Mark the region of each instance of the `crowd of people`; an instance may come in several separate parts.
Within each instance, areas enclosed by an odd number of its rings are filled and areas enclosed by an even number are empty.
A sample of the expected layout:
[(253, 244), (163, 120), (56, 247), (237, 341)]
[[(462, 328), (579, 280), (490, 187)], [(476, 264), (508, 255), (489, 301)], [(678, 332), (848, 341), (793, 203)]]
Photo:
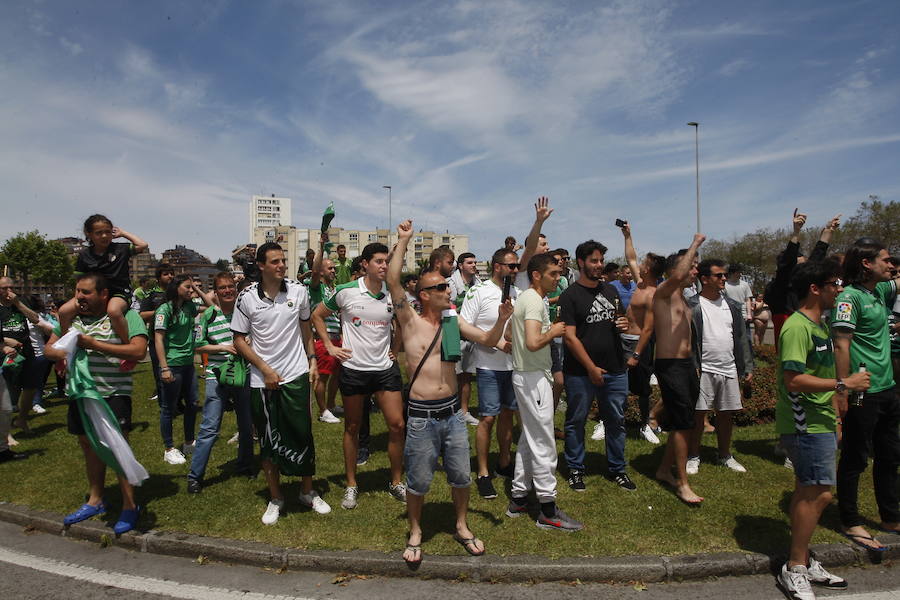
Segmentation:
[[(700, 470), (700, 443), (714, 412), (719, 468), (746, 472), (732, 450), (733, 417), (751, 391), (755, 346), (761, 345), (771, 321), (778, 350), (776, 425), (779, 446), (797, 479), (790, 511), (792, 537), (789, 558), (777, 580), (792, 597), (813, 598), (809, 583), (836, 588), (847, 586), (808, 554), (809, 541), (836, 484), (842, 532), (853, 542), (875, 553), (885, 548), (864, 528), (857, 501), (859, 477), (872, 456), (875, 497), (884, 531), (899, 532), (898, 483), (900, 404), (893, 371), (900, 361), (898, 263), (878, 240), (863, 237), (840, 253), (828, 253), (839, 216), (828, 223), (807, 260), (800, 251), (799, 236), (807, 217), (794, 210), (792, 235), (764, 292), (750, 288), (739, 265), (700, 255), (705, 236), (697, 232), (688, 247), (668, 256), (650, 252), (638, 257), (628, 221), (618, 221), (625, 265), (605, 262), (610, 248), (592, 239), (575, 245), (573, 261), (565, 248), (552, 249), (542, 228), (554, 211), (541, 196), (523, 248), (510, 236), (490, 258), (488, 272), (479, 275), (476, 255), (437, 247), (421, 273), (402, 273), (414, 225), (409, 220), (399, 223), (395, 248), (372, 242), (353, 260), (341, 244), (332, 256), (326, 233), (307, 255), (308, 271), (290, 279), (284, 250), (275, 242), (258, 246), (253, 276), (217, 273), (209, 293), (195, 280), (164, 263), (133, 292), (127, 259), (149, 247), (141, 238), (117, 228), (103, 215), (92, 215), (83, 225), (89, 245), (78, 257), (74, 299), (59, 300), (56, 312), (35, 297), (24, 303), (8, 277), (0, 278), (0, 334), (4, 355), (0, 410), (0, 461), (21, 460), (10, 426), (27, 430), (30, 411), (42, 412), (43, 388), (55, 363), (58, 383), (68, 375), (68, 431), (77, 436), (87, 465), (88, 500), (64, 520), (68, 525), (108, 512), (103, 493), (106, 465), (117, 469), (123, 498), (116, 534), (135, 528), (141, 513), (133, 488), (141, 482), (106, 453), (96, 413), (83, 398), (100, 399), (126, 441), (131, 426), (133, 367), (150, 352), (164, 461), (174, 465), (189, 463), (186, 492), (202, 493), (206, 468), (226, 410), (236, 412), (237, 474), (255, 477), (255, 442), (270, 498), (261, 521), (273, 526), (285, 509), (280, 476), (301, 477), (300, 503), (323, 515), (332, 509), (312, 484), (316, 469), (313, 403), (323, 424), (344, 424), (342, 444), (346, 483), (339, 505), (349, 511), (360, 504), (356, 469), (369, 459), (369, 421), (377, 406), (386, 424), (390, 475), (384, 490), (407, 507), (409, 532), (402, 558), (413, 566), (422, 560), (422, 508), (436, 470), (443, 470), (453, 491), (455, 539), (471, 556), (483, 555), (486, 546), (466, 524), (471, 475), (468, 425), (475, 426), (476, 489), (481, 498), (496, 499), (495, 476), (512, 480), (506, 517), (532, 516), (539, 528), (576, 532), (584, 525), (557, 505), (557, 440), (562, 439), (565, 482), (573, 491), (584, 492), (590, 480), (585, 450), (591, 416), (597, 419), (589, 438), (604, 441), (608, 485), (634, 492), (626, 458), (625, 408), (629, 394), (636, 396), (641, 416), (638, 440), (655, 445), (668, 433), (655, 478), (690, 508), (703, 505), (688, 478)], [(206, 388), (202, 409), (198, 397), (198, 355)], [(563, 429), (554, 429), (554, 416), (565, 396)], [(172, 422), (182, 416), (183, 442), (176, 445)], [(496, 430), (498, 462), (491, 466), (488, 453)], [(473, 381), (477, 383), (477, 418), (469, 409)], [(658, 384), (662, 402), (652, 403), (652, 384)], [(398, 360), (406, 360), (406, 385)], [(513, 450), (515, 423), (521, 431)]]

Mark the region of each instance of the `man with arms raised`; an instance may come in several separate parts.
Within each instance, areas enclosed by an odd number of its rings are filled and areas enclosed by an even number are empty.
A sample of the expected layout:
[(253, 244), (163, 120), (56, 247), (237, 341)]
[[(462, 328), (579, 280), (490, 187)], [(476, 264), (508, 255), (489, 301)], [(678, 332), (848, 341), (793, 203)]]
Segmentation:
[(817, 261), (800, 264), (793, 272), (791, 286), (800, 305), (786, 321), (780, 333), (777, 364), (776, 433), (792, 462), (795, 475), (795, 488), (790, 506), (791, 538), (789, 558), (777, 578), (778, 584), (790, 597), (800, 599), (815, 599), (809, 584), (813, 583), (834, 589), (847, 588), (846, 581), (829, 573), (809, 553), (809, 543), (821, 515), (832, 499), (831, 488), (836, 479), (835, 470), (837, 417), (835, 392), (845, 390), (860, 391), (869, 388), (869, 373), (855, 373), (842, 380), (835, 377), (835, 360), (829, 326), (823, 317), (830, 312), (842, 288), (838, 263)]
[(404, 455), (407, 471), (407, 505), (410, 533), (404, 559), (411, 564), (421, 562), (421, 522), (422, 508), (440, 456), (451, 488), (456, 518), (455, 538), (470, 555), (479, 556), (484, 553), (484, 545), (469, 529), (466, 521), (470, 481), (468, 436), (457, 396), (457, 381), (453, 363), (460, 359), (460, 330), (470, 339), (492, 347), (498, 342), (511, 312), (511, 303), (503, 304), (495, 326), (488, 333), (458, 320), (451, 306), (449, 286), (441, 274), (433, 271), (423, 274), (418, 283), (418, 295), (422, 305), (421, 317), (408, 303), (400, 278), (409, 240), (413, 233), (412, 222), (408, 220), (398, 225), (398, 243), (391, 260), (388, 275), (388, 282), (397, 317), (400, 323), (411, 381), (407, 410), (407, 436)]
[[(339, 361), (328, 353), (322, 340), (317, 338), (315, 344), (317, 364), (319, 375), (314, 391), (319, 411), (319, 421), (332, 424), (341, 422), (330, 410), (335, 408), (335, 399), (337, 394), (340, 365)], [(313, 262), (310, 280), (308, 286), (312, 311), (324, 300), (333, 296), (335, 292), (336, 269), (333, 261), (325, 256), (324, 247), (328, 239), (327, 234), (323, 233), (320, 240), (320, 249)], [(325, 318), (327, 333), (332, 344), (339, 347), (341, 343), (341, 328), (340, 319), (333, 314)]]
[(297, 281), (285, 278), (287, 267), (284, 250), (276, 243), (268, 242), (258, 247), (256, 259), (262, 279), (244, 289), (238, 297), (231, 322), (235, 348), (251, 365), (250, 373), (251, 399), (256, 430), (259, 436), (261, 461), (271, 499), (262, 518), (264, 525), (276, 524), (284, 506), (284, 498), (280, 484), (280, 474), (300, 476), (303, 481), (299, 502), (321, 514), (330, 512), (330, 507), (312, 487), (312, 477), (315, 473), (315, 449), (313, 440), (310, 405), (310, 383), (314, 386), (318, 377), (312, 332), (309, 323), (310, 312), (308, 290)]
[[(513, 472), (510, 450), (512, 439), (513, 413), (518, 410), (512, 383), (512, 370), (511, 343), (503, 338), (495, 346), (473, 343), (473, 361), (476, 371), (478, 390), (479, 423), (476, 429), (477, 486), (479, 494), (486, 499), (496, 498), (497, 493), (493, 485), (488, 463), (492, 428), (496, 419), (499, 454), (496, 472), (507, 478), (512, 478)], [(498, 310), (503, 298), (504, 280), (514, 278), (519, 266), (516, 254), (507, 247), (494, 252), (491, 260), (492, 278), (483, 281), (470, 290), (459, 314), (459, 321), (488, 332), (496, 325)], [(510, 284), (510, 300), (514, 299), (519, 291)]]
[(625, 352), (626, 364), (629, 370), (629, 390), (638, 397), (638, 403), (641, 414), (641, 423), (640, 434), (647, 441), (653, 444), (658, 444), (660, 440), (657, 436), (656, 413), (659, 407), (650, 408), (651, 390), (650, 380), (653, 373), (653, 362), (654, 350), (652, 300), (657, 288), (657, 282), (665, 275), (666, 261), (665, 257), (649, 252), (638, 267), (636, 252), (633, 243), (630, 226), (627, 222), (621, 228), (625, 241), (625, 255), (628, 267), (634, 276), (636, 285), (628, 303), (625, 314), (628, 320), (628, 329), (621, 335)]
[[(363, 277), (337, 287), (335, 294), (317, 306), (312, 317), (315, 329), (330, 355), (341, 361), (339, 385), (343, 400), (345, 413), (343, 447), (347, 484), (341, 506), (346, 509), (357, 508), (358, 489), (356, 477), (360, 424), (363, 418), (363, 401), (373, 394), (379, 403), (388, 429), (388, 454), (390, 462), (390, 479), (388, 490), (392, 497), (401, 502), (406, 502), (406, 489), (401, 481), (404, 429), (401, 376), (399, 366), (390, 356), (393, 310), (385, 283), (387, 269), (388, 247), (375, 241), (365, 246), (360, 256), (360, 266), (366, 272)], [(339, 347), (332, 343), (326, 327), (325, 318), (340, 310), (343, 345)]]
[(706, 237), (697, 232), (691, 245), (683, 255), (672, 254), (667, 260), (670, 276), (658, 287), (653, 299), (652, 307), (656, 340), (656, 358), (654, 366), (659, 383), (665, 414), (664, 428), (669, 432), (665, 453), (656, 474), (656, 479), (673, 486), (677, 497), (688, 505), (699, 506), (703, 499), (690, 488), (687, 477), (686, 468), (689, 439), (694, 426), (694, 408), (699, 392), (699, 376), (692, 356), (691, 313), (681, 291), (692, 285), (696, 279), (697, 270), (696, 261), (697, 252)]
[[(78, 346), (87, 352), (88, 370), (93, 378), (96, 389), (104, 398), (115, 417), (126, 440), (131, 427), (133, 372), (119, 370), (120, 360), (137, 361), (143, 359), (147, 350), (147, 329), (136, 311), (125, 312), (129, 340), (121, 341), (111, 326), (106, 311), (109, 294), (105, 277), (96, 273), (85, 273), (77, 277), (75, 296), (78, 313), (71, 325), (71, 330), (79, 332)], [(72, 398), (69, 403), (67, 420), (69, 433), (77, 435), (85, 459), (89, 491), (87, 501), (78, 509), (64, 518), (64, 525), (70, 525), (106, 513), (107, 507), (103, 497), (106, 467), (89, 441), (76, 399)], [(134, 500), (134, 487), (123, 474), (118, 476), (123, 505), (120, 516), (114, 527), (114, 533), (119, 534), (132, 530), (136, 525), (140, 511)], [(45, 355), (49, 360), (62, 361), (67, 359), (66, 351), (52, 347), (62, 333), (58, 326), (46, 344)]]

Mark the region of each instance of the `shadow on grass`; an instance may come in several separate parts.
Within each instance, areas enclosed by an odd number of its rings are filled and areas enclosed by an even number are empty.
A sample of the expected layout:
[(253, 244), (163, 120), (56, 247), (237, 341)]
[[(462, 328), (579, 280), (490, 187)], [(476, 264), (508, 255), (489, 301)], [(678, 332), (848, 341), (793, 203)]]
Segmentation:
[(784, 456), (776, 456), (774, 450), (776, 441), (773, 439), (757, 439), (755, 440), (734, 440), (732, 444), (736, 453), (755, 456), (764, 460), (777, 464), (784, 464)]
[(651, 451), (634, 457), (628, 462), (631, 469), (649, 479), (654, 480), (665, 450), (665, 443), (653, 446)]
[(31, 426), (28, 431), (19, 430), (15, 435), (17, 440), (30, 440), (50, 433), (64, 426), (62, 423), (47, 423), (37, 426)]
[[(181, 487), (178, 481), (183, 477), (174, 475), (151, 474), (149, 479), (134, 491), (135, 501), (142, 509), (137, 529), (144, 531), (152, 530), (158, 522), (157, 516), (153, 509), (153, 501), (173, 496), (179, 492)], [(113, 526), (118, 519), (122, 504), (122, 495), (118, 483), (114, 483), (105, 487), (104, 492), (104, 498), (109, 506), (113, 507), (106, 513), (104, 520), (109, 527)]]
[(767, 517), (747, 515), (737, 515), (735, 519), (736, 523), (733, 533), (735, 541), (742, 550), (763, 554), (769, 557), (770, 561), (769, 567), (774, 575), (780, 566), (790, 545), (790, 529), (783, 521)]

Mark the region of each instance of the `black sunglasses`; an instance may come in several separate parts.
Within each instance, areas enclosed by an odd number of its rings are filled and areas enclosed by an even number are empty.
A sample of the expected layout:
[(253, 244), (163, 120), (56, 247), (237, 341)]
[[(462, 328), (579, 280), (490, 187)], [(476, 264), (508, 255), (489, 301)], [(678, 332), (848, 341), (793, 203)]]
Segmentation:
[(515, 262), (517, 263), (498, 263), (505, 266), (511, 269), (516, 269), (520, 268), (520, 263)]
[(425, 291), (435, 289), (439, 291), (445, 291), (451, 286), (447, 283), (440, 283), (434, 285), (420, 288), (420, 291)]

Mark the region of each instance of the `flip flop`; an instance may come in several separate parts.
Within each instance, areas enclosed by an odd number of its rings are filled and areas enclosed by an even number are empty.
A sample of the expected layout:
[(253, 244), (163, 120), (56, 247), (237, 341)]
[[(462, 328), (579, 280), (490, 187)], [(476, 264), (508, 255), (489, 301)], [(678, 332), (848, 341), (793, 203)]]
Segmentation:
[(859, 540), (866, 540), (874, 542), (874, 538), (868, 535), (860, 534), (852, 534), (845, 532), (841, 532), (842, 535), (856, 545), (868, 551), (875, 552), (884, 552), (887, 548), (882, 545), (879, 547), (872, 547), (864, 544)]
[(419, 557), (415, 560), (410, 560), (404, 557), (404, 559), (408, 566), (412, 567), (416, 567), (421, 564), (422, 560), (422, 554), (421, 545), (415, 545), (407, 544), (406, 551), (411, 551), (415, 553)]
[(464, 538), (458, 534), (454, 534), (453, 539), (458, 543), (463, 546), (467, 553), (473, 556), (481, 556), (485, 553), (485, 549), (482, 541), (482, 549), (480, 552), (476, 552), (470, 549), (470, 545), (477, 547), (477, 542), (481, 542), (481, 540), (474, 536), (470, 538)]

